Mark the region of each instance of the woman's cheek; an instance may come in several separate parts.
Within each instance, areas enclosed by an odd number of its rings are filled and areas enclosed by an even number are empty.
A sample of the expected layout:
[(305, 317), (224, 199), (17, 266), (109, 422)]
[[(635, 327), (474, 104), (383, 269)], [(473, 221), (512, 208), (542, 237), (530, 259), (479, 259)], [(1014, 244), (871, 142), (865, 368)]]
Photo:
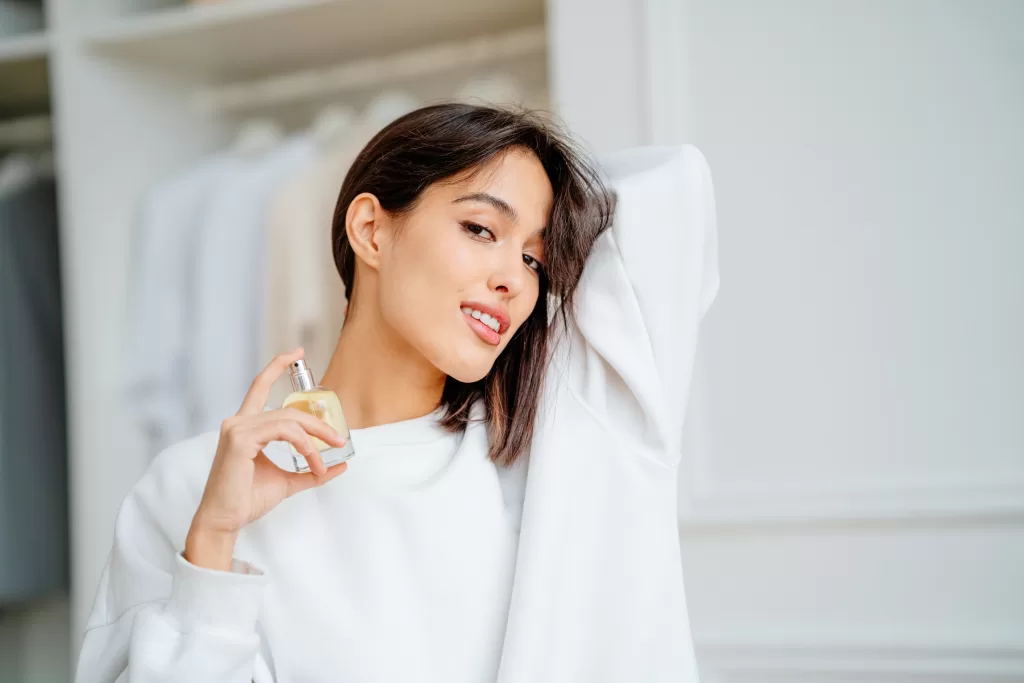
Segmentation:
[[(528, 303), (530, 296), (528, 292), (523, 292), (517, 299), (513, 301), (509, 311), (510, 314), (511, 324), (509, 328), (503, 336), (502, 341), (500, 345), (499, 354), (503, 352), (517, 332), (526, 322), (533, 310), (533, 306)], [(533, 299), (535, 302), (535, 295)]]
[(473, 243), (467, 239), (460, 240), (449, 240), (449, 248), (442, 254), (436, 256), (435, 263), (439, 272), (439, 277), (446, 281), (452, 281), (460, 290), (472, 285), (473, 281), (482, 278), (486, 286), (486, 278), (484, 274), (479, 272), (482, 268), (483, 262), (479, 255), (472, 249)]

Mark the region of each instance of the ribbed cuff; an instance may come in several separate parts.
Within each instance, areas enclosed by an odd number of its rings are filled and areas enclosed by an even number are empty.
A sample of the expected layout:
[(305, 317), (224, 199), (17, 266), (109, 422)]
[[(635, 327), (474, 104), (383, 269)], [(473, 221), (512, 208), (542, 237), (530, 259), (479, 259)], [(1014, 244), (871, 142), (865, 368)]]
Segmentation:
[(185, 560), (182, 554), (178, 553), (175, 558), (175, 567), (171, 595), (165, 609), (179, 622), (183, 632), (189, 632), (199, 625), (248, 633), (254, 631), (261, 607), (266, 579), (260, 571), (247, 563), (233, 558), (231, 573), (198, 567)]

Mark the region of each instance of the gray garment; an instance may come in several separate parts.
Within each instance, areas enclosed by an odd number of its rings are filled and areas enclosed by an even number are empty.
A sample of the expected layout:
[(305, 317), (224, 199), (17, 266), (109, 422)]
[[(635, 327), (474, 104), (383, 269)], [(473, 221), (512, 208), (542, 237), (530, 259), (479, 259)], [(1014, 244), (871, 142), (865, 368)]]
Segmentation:
[(52, 180), (39, 178), (0, 199), (0, 604), (24, 601), (68, 587), (67, 452), (61, 298), (55, 185)]

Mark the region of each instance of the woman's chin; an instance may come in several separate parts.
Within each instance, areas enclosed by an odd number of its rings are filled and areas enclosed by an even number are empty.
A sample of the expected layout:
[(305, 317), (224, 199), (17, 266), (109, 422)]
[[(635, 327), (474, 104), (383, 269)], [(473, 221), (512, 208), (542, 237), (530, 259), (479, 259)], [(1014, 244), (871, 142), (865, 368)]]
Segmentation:
[(492, 367), (489, 364), (485, 369), (479, 370), (471, 368), (460, 368), (452, 372), (445, 373), (451, 377), (464, 384), (472, 384), (484, 379)]
[(495, 359), (491, 354), (482, 354), (479, 349), (460, 349), (461, 353), (455, 358), (448, 358), (449, 362), (438, 366), (445, 374), (462, 383), (471, 384), (479, 381), (486, 377), (491, 370)]

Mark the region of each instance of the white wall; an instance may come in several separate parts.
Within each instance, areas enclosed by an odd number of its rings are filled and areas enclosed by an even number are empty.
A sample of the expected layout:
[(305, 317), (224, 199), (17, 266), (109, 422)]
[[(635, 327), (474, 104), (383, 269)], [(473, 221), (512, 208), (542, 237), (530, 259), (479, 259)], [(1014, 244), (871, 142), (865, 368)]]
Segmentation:
[[(632, 79), (612, 72), (611, 80), (641, 84), (631, 135), (641, 142), (694, 142), (706, 153), (716, 179), (723, 286), (704, 333), (681, 483), (682, 544), (691, 614), (704, 682), (1024, 681), (1024, 359), (1024, 132), (1024, 2), (888, 0), (828, 4), (810, 0), (651, 0), (639, 3), (602, 1), (635, 16), (617, 27), (638, 26), (642, 34), (622, 63), (639, 65)], [(591, 106), (568, 109), (599, 150), (618, 147), (628, 116)], [(566, 27), (559, 51), (581, 59), (609, 48), (617, 33), (575, 34)], [(587, 2), (556, 2), (582, 16)]]
[(708, 331), (716, 477), (757, 487), (795, 482), (860, 491), (884, 488), (1024, 485), (1024, 423), (1019, 419), (1024, 403), (1024, 318), (1024, 277), (1019, 266), (1024, 247), (1024, 40), (1024, 5), (1014, 2), (860, 2), (857, 10), (837, 11), (812, 2), (694, 2), (687, 13), (686, 130), (707, 154), (716, 173), (725, 268), (733, 276)]
[(550, 38), (550, 75), (552, 106), (574, 135), (591, 145), (599, 153), (642, 144), (647, 133), (645, 100), (646, 82), (641, 76), (645, 71), (642, 44), (644, 38), (642, 18), (633, 4), (619, 0), (547, 0), (547, 22)]

